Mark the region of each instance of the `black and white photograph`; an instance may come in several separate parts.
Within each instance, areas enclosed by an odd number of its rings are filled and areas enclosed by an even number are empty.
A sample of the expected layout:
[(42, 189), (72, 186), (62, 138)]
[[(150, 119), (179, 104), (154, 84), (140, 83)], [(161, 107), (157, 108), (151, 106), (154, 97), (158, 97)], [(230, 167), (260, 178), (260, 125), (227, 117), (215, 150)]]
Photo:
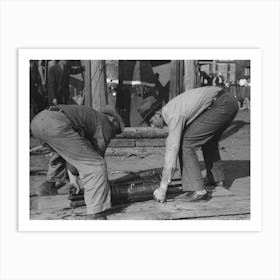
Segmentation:
[(0, 125), (1, 129), (0, 222), (0, 279), (7, 280), (171, 280), (280, 280), (280, 187), (280, 109), (279, 81), (280, 61), (280, 0), (274, 0), (104, 0), (0, 0)]
[(30, 60), (29, 70), (30, 82), (30, 220), (62, 219), (73, 220), (185, 220), (189, 219), (212, 220), (250, 220), (250, 127), (251, 65), (250, 60)]

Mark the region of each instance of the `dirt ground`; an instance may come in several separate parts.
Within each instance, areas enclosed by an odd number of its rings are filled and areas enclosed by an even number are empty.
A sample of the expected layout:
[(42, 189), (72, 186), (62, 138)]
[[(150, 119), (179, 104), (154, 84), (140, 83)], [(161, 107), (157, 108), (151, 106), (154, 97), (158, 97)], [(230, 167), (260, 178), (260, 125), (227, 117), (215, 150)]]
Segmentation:
[[(189, 215), (192, 208), (189, 204), (187, 208), (184, 204), (180, 204), (173, 202), (167, 202), (164, 207), (154, 201), (140, 202), (135, 203), (114, 209), (108, 216), (108, 219), (203, 219), (250, 219), (250, 213), (249, 209), (250, 201), (250, 110), (244, 110), (239, 112), (232, 124), (224, 134), (220, 146), (220, 151), (224, 166), (226, 178), (226, 183), (231, 193), (240, 200), (232, 199), (227, 203), (232, 207), (223, 206), (225, 201), (221, 202), (215, 199), (211, 202), (200, 206), (200, 203), (194, 207), (197, 214)], [(145, 170), (163, 167), (164, 146), (163, 148), (146, 148), (139, 152), (127, 152), (120, 156), (106, 156), (109, 179), (113, 179), (124, 175), (131, 171), (135, 172)], [(30, 195), (33, 196), (37, 186), (43, 182), (45, 176), (40, 174), (46, 172), (49, 158), (49, 155), (32, 155), (30, 158), (30, 171), (41, 171), (30, 175)], [(30, 219), (79, 219), (76, 214), (85, 214), (85, 207), (79, 207), (74, 210), (70, 208), (65, 208), (58, 210), (31, 210)], [(198, 151), (199, 158), (201, 163), (201, 170), (205, 177), (205, 172), (201, 152)], [(31, 138), (30, 145), (31, 148), (39, 144), (35, 139)], [(188, 211), (188, 215), (184, 215), (185, 211)], [(239, 211), (233, 211), (238, 207)], [(180, 208), (182, 214), (178, 214)]]

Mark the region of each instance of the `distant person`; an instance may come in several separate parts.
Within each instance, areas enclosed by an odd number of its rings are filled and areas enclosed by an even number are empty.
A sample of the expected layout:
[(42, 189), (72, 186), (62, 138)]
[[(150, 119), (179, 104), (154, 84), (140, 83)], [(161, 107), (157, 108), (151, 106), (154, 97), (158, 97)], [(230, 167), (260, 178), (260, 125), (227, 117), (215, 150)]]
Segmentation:
[(70, 61), (64, 60), (59, 60), (58, 63), (57, 63), (49, 68), (48, 77), (48, 91), (49, 105), (68, 104), (73, 104), (73, 103), (70, 99), (70, 74), (77, 74), (83, 72), (85, 68), (83, 67), (75, 68), (71, 67), (71, 65)]
[(217, 73), (219, 74), (214, 78), (215, 85), (220, 87), (224, 86), (224, 80), (225, 80), (222, 74), (221, 73)]
[(201, 86), (210, 86), (212, 85), (212, 81), (208, 74), (204, 71), (200, 71), (200, 74)]
[(160, 75), (157, 73), (155, 73), (155, 85), (158, 91), (158, 97), (160, 100), (164, 100), (165, 103), (167, 103), (169, 99), (169, 92), (168, 88), (164, 87), (161, 83), (159, 79)]
[[(245, 102), (250, 104), (248, 92), (248, 88), (249, 84), (245, 76), (242, 76), (238, 83), (239, 85), (239, 104), (240, 110), (243, 110), (247, 108), (244, 106)], [(249, 106), (250, 108), (250, 105)]]
[(39, 70), (39, 61), (37, 60), (31, 60), (30, 63), (30, 120), (32, 120), (35, 115), (42, 110), (47, 106), (46, 98), (42, 89), (42, 81)]

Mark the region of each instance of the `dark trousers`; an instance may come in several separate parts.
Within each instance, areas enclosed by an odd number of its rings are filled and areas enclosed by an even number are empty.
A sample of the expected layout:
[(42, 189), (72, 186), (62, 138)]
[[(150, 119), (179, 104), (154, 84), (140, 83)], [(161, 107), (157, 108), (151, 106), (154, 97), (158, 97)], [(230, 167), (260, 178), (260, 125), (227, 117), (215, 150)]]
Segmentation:
[(210, 108), (205, 111), (188, 126), (184, 129), (179, 157), (181, 168), (183, 191), (196, 191), (205, 189), (196, 150), (197, 148), (201, 147), (203, 153), (207, 175), (209, 182), (216, 182), (224, 180), (224, 176), (218, 143), (224, 131), (230, 124), (238, 112), (238, 105), (236, 100), (231, 93), (225, 93), (217, 98), (217, 99)]

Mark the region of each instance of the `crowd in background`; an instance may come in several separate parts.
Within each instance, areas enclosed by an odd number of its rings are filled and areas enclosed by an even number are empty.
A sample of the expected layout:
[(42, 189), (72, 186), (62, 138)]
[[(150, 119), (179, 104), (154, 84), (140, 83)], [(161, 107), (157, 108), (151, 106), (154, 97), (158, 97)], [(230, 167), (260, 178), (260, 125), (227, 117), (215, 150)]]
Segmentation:
[(235, 84), (231, 82), (228, 82), (221, 73), (215, 74), (209, 74), (209, 75), (205, 72), (200, 70), (201, 86), (216, 86), (223, 87), (228, 91), (232, 92), (235, 97), (237, 98), (239, 105), (239, 109), (243, 110), (244, 109), (250, 109), (250, 78), (245, 76), (241, 76), (239, 80), (237, 80)]
[(76, 74), (84, 72), (84, 67), (82, 66), (80, 61), (70, 60), (30, 60), (30, 119), (32, 120), (35, 115), (47, 107), (52, 105), (63, 104), (71, 104), (75, 102), (70, 98), (70, 74)]

